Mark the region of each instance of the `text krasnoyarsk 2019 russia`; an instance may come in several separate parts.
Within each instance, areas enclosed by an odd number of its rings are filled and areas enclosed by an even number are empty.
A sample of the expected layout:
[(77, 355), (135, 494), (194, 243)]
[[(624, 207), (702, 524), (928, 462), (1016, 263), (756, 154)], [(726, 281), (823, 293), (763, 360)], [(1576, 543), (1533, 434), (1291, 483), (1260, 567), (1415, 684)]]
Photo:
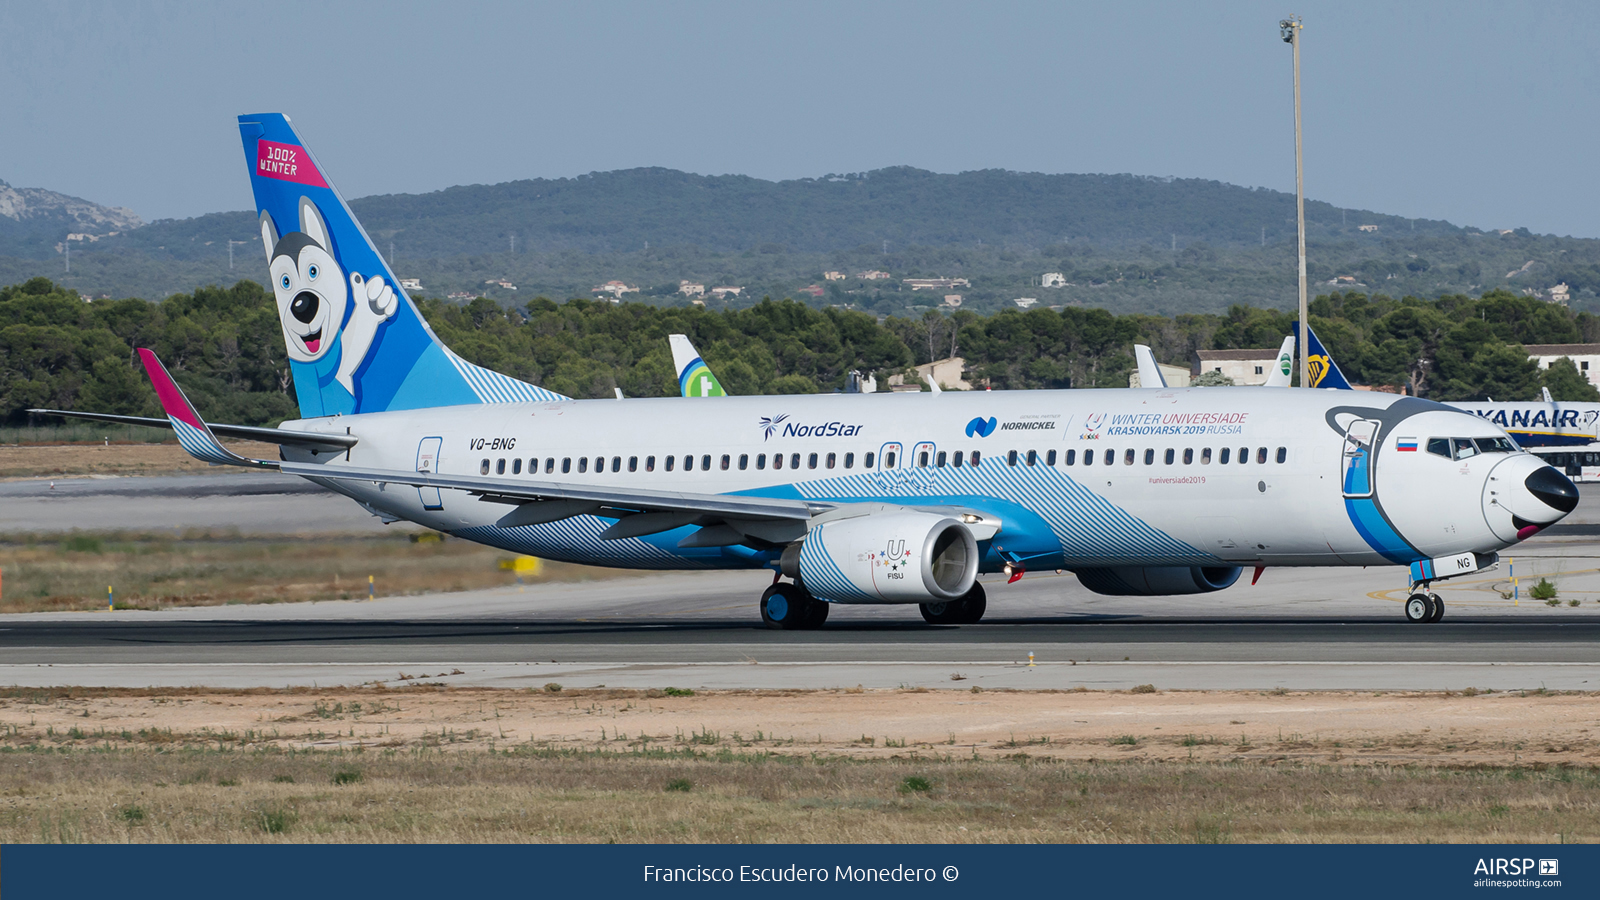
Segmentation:
[(644, 865), (644, 880), (648, 883), (748, 883), (863, 882), (911, 883), (920, 882), (955, 881), (960, 875), (955, 866), (939, 868), (898, 865), (894, 867), (866, 867), (854, 866), (806, 867), (792, 864), (786, 867), (772, 866), (708, 867), (704, 866), (670, 867)]

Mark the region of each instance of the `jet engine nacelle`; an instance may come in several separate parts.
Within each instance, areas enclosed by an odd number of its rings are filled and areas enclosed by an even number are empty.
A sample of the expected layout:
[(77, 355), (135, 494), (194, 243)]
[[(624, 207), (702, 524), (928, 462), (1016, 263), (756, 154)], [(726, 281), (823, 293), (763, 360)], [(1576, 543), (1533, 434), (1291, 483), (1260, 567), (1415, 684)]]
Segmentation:
[(954, 517), (912, 510), (892, 508), (845, 518), (837, 518), (814, 525), (803, 541), (786, 551), (781, 564), (786, 574), (797, 576), (805, 588), (816, 597), (842, 603), (924, 603), (959, 599), (968, 593), (978, 573), (980, 558), (974, 534), (964, 523)]
[(1096, 593), (1117, 596), (1144, 596), (1206, 593), (1224, 589), (1234, 584), (1242, 572), (1241, 567), (1107, 567), (1078, 569), (1074, 570), (1083, 586)]

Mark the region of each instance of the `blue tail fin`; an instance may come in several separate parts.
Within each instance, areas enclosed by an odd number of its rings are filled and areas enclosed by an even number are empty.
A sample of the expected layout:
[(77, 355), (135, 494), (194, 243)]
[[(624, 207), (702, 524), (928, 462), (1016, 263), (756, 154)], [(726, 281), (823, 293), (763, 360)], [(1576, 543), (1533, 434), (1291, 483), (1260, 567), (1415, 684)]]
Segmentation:
[[(1307, 351), (1311, 382), (1310, 386), (1314, 388), (1352, 390), (1351, 386), (1308, 324), (1307, 329), (1308, 346)], [(1291, 334), (1299, 335), (1299, 322), (1291, 322)]]
[(567, 398), (466, 362), (443, 345), (430, 329), (343, 200), (285, 116), (280, 114), (240, 115), (239, 124), (259, 217), (259, 222), (301, 412), (306, 417), (480, 403), (555, 400)]

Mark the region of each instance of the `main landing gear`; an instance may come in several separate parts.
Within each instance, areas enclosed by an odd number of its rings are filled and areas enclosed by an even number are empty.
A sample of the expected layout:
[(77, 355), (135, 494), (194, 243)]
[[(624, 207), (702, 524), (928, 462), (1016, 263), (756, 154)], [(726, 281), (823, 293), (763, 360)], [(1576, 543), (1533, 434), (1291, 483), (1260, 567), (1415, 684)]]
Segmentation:
[(1444, 602), (1439, 595), (1424, 590), (1412, 594), (1407, 600), (1404, 607), (1405, 616), (1408, 622), (1417, 623), (1432, 623), (1439, 622), (1444, 616)]
[(818, 628), (827, 620), (830, 604), (814, 597), (798, 583), (774, 583), (762, 595), (760, 605), (762, 618), (768, 628), (786, 630), (813, 629)]
[(970, 590), (959, 600), (934, 603), (920, 604), (919, 608), (924, 619), (930, 624), (943, 625), (975, 624), (980, 621), (986, 610), (986, 594), (981, 584), (974, 582)]

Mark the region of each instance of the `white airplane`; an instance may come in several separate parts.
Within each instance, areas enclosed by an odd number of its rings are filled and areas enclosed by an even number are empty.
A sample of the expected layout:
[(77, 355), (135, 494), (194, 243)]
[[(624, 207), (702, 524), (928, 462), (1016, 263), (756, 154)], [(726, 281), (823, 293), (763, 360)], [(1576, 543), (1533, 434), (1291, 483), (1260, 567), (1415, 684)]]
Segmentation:
[[(987, 608), (980, 573), (1069, 568), (1093, 592), (1127, 596), (1207, 593), (1232, 586), (1247, 567), (1406, 565), (1416, 590), (1404, 606), (1407, 620), (1436, 621), (1444, 612), (1431, 582), (1496, 566), (1497, 554), (1563, 517), (1579, 500), (1572, 482), (1517, 446), (1494, 424), (1433, 402), (1391, 395), (1250, 388), (911, 393), (735, 397), (701, 405), (674, 398), (576, 401), (483, 369), (456, 356), (433, 335), (286, 118), (275, 114), (239, 118), (269, 264), (303, 418), (274, 429), (206, 425), (150, 350), (139, 352), (184, 449), (209, 462), (281, 470), (345, 494), (386, 520), (402, 519), (505, 550), (592, 565), (661, 569), (771, 569), (774, 581), (759, 600), (763, 620), (773, 628), (817, 628), (836, 604), (916, 604), (931, 624), (974, 624)], [(217, 441), (217, 435), (259, 438), (280, 444), (279, 460), (242, 459)], [(1416, 450), (1433, 439), (1474, 447), (1476, 454), (1456, 461)], [(69, 413), (114, 422), (124, 417)]]

